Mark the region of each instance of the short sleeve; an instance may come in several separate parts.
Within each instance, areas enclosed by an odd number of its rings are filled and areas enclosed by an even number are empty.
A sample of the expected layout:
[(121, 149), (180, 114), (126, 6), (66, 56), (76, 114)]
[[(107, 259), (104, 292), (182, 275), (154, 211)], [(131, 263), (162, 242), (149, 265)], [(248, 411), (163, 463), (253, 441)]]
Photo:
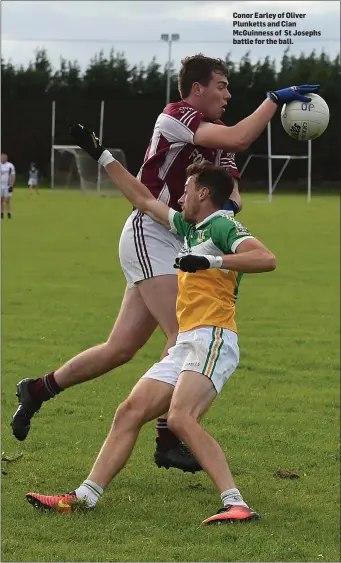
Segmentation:
[(169, 215), (168, 215), (170, 226), (170, 232), (171, 232), (178, 235), (182, 238), (184, 238), (187, 232), (191, 225), (184, 220), (183, 213), (175, 211), (174, 209), (170, 208), (169, 211)]
[(235, 253), (239, 244), (245, 240), (254, 238), (248, 230), (247, 228), (233, 218), (227, 216), (216, 222), (212, 230), (212, 240), (220, 250), (226, 254)]
[(13, 164), (11, 162), (10, 165), (10, 172), (11, 174), (15, 174), (15, 168)]
[(169, 142), (174, 143), (178, 142), (194, 144), (194, 136), (203, 118), (202, 114), (190, 106), (182, 105), (177, 103), (175, 104), (169, 104), (164, 111), (159, 117), (156, 124), (160, 132)]

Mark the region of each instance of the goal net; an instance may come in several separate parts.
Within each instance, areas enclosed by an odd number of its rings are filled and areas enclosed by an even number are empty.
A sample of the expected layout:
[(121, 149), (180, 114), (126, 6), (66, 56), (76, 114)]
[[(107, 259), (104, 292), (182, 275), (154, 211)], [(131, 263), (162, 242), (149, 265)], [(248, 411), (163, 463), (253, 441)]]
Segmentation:
[[(77, 146), (53, 145), (51, 157), (51, 188), (62, 189), (80, 189), (85, 192), (92, 193), (97, 193), (100, 195), (116, 195), (118, 192), (114, 184), (107, 174), (105, 170), (83, 150)], [(120, 149), (108, 149), (117, 160), (127, 169), (127, 164), (124, 152)]]

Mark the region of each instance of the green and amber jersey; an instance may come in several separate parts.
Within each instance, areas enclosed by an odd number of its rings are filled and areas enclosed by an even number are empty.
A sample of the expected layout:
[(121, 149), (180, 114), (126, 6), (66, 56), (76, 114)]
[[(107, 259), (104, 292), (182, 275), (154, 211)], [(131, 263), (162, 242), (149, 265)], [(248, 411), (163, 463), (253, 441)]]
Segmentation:
[[(242, 274), (231, 270), (213, 268), (192, 273), (179, 271), (178, 281), (177, 316), (180, 333), (202, 326), (216, 326), (237, 332), (235, 317), (235, 303)], [(184, 243), (178, 257), (187, 254), (220, 256), (234, 253), (241, 242), (252, 237), (248, 230), (225, 211), (216, 211), (199, 224), (192, 224), (185, 221), (182, 213), (169, 209), (169, 220), (172, 232), (180, 236)]]

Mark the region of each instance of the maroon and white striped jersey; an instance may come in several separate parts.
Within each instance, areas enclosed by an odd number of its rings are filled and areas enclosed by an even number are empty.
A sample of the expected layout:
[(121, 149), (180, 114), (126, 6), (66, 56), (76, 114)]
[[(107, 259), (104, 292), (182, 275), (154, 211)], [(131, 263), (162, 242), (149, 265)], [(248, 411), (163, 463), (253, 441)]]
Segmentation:
[[(158, 118), (155, 125), (152, 137), (147, 150), (143, 164), (139, 172), (138, 177), (142, 183), (146, 185), (152, 194), (158, 199), (166, 203), (175, 210), (179, 210), (178, 199), (182, 196), (186, 179), (186, 168), (191, 164), (206, 160), (227, 169), (236, 178), (240, 177), (235, 161), (235, 153), (228, 153), (222, 150), (210, 149), (203, 147), (194, 144), (194, 135), (201, 122), (211, 121), (187, 103), (182, 101), (175, 103), (168, 104)], [(219, 120), (214, 123), (225, 126), (223, 122)]]

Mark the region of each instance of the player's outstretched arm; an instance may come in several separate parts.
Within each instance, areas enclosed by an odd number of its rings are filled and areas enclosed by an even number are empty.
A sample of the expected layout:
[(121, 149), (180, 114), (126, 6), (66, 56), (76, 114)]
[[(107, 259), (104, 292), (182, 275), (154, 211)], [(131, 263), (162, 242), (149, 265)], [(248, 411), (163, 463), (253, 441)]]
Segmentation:
[(264, 130), (276, 111), (277, 106), (295, 100), (299, 100), (304, 102), (308, 102), (312, 99), (303, 95), (318, 91), (319, 85), (303, 85), (301, 86), (295, 86), (272, 92), (270, 92), (269, 96), (252, 114), (233, 126), (229, 127), (222, 127), (216, 124), (208, 123), (201, 123), (194, 136), (194, 144), (214, 149), (220, 149), (233, 152), (240, 152), (246, 150), (260, 135)]
[(95, 160), (104, 167), (117, 188), (131, 203), (135, 207), (152, 218), (159, 223), (167, 227), (170, 227), (168, 216), (169, 214), (169, 207), (164, 203), (155, 199), (146, 186), (124, 168), (112, 155), (108, 150), (104, 148), (99, 140), (90, 129), (79, 124), (71, 126), (69, 130), (71, 135), (78, 145), (90, 155)]
[[(109, 151), (104, 151), (98, 162), (105, 167), (106, 171), (117, 187), (121, 192), (137, 209), (153, 218), (157, 222), (167, 227), (170, 227), (169, 218), (169, 207), (164, 203), (156, 199), (150, 192), (147, 187), (125, 169), (118, 161), (114, 159)], [(105, 163), (108, 158), (108, 164)]]

